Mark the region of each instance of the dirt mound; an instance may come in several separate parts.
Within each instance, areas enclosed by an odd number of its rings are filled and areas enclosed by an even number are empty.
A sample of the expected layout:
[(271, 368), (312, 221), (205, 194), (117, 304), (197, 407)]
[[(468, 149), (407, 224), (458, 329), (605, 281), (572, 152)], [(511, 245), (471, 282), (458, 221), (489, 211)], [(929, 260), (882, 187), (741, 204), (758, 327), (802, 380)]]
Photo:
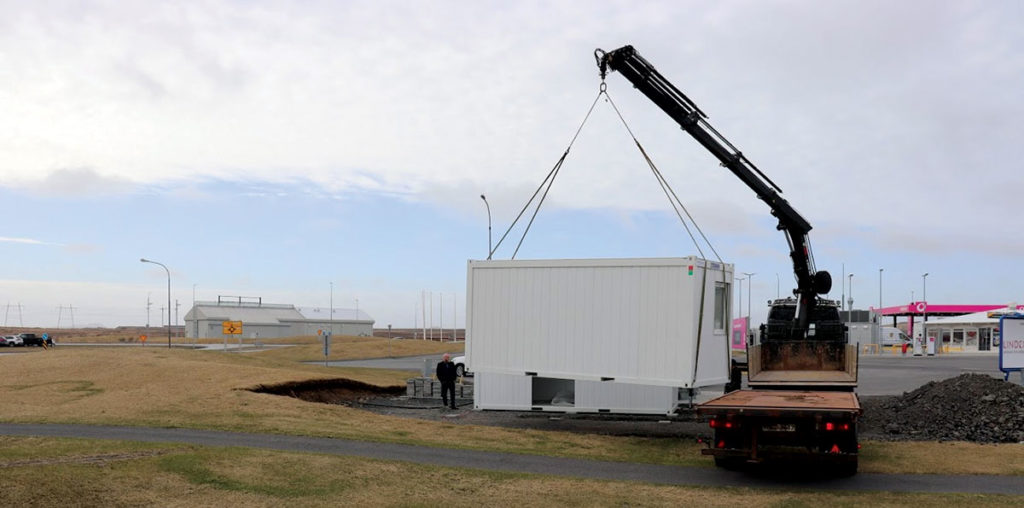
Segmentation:
[(300, 381), (269, 385), (260, 385), (249, 390), (258, 393), (264, 393), (294, 397), (305, 401), (334, 404), (340, 404), (349, 403), (363, 399), (383, 395), (395, 395), (404, 394), (406, 390), (405, 386), (381, 387), (343, 378), (334, 379), (318, 379), (306, 381)]
[(938, 382), (930, 382), (915, 390), (896, 397), (887, 398), (865, 408), (864, 423), (879, 430), (880, 438), (898, 440), (966, 441), (984, 443), (1024, 442), (1024, 387), (981, 374), (964, 374)]

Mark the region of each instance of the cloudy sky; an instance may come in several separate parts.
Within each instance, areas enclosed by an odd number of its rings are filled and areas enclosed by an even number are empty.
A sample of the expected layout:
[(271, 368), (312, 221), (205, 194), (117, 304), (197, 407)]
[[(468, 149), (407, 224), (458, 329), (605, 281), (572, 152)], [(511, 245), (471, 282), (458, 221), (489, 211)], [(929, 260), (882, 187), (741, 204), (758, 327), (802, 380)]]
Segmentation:
[[(851, 272), (855, 307), (898, 305), (922, 297), (924, 272), (932, 303), (1024, 303), (1020, 198), (1024, 185), (1019, 154), (1024, 120), (1024, 5), (1018, 1), (907, 1), (543, 2), (471, 1), (1, 2), (0, 24), (0, 202), (4, 203), (0, 245), (0, 297), (5, 325), (53, 326), (158, 324), (166, 299), (166, 274), (141, 256), (167, 264), (181, 318), (194, 300), (227, 295), (260, 296), (266, 302), (327, 306), (358, 305), (382, 325), (413, 326), (424, 289), (435, 293), (434, 311), (463, 325), (466, 260), (487, 257), (487, 215), (480, 193), (488, 195), (496, 240), (560, 157), (596, 96), (600, 82), (592, 51), (631, 44), (709, 115), (710, 122), (782, 188), (783, 194), (809, 221), (817, 267), (833, 272), (836, 299)], [(600, 101), (575, 144), (517, 258), (661, 257), (698, 253), (609, 104)], [(794, 287), (785, 244), (764, 204), (620, 76), (610, 75), (607, 91), (724, 260), (755, 276), (743, 288), (743, 311), (763, 320), (765, 301)], [(510, 257), (520, 232), (513, 232), (494, 257)]]

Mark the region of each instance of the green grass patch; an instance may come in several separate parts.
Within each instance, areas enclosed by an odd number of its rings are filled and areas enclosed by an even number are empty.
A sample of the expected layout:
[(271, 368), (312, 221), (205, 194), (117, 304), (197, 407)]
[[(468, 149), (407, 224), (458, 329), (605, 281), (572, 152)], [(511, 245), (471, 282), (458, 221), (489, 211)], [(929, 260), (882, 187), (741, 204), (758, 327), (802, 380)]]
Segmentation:
[[(1017, 507), (1024, 503), (1024, 496), (816, 491), (813, 483), (766, 489), (663, 486), (632, 482), (586, 480), (519, 473), (491, 472), (341, 456), (254, 449), (151, 444), (97, 440), (17, 437), (0, 440), (0, 460), (35, 450), (55, 460), (46, 463), (0, 468), (0, 506), (380, 506), (568, 506), (572, 507), (671, 506), (754, 507), (884, 506), (946, 507), (953, 506)], [(123, 458), (104, 463), (81, 462), (82, 454), (112, 454)]]

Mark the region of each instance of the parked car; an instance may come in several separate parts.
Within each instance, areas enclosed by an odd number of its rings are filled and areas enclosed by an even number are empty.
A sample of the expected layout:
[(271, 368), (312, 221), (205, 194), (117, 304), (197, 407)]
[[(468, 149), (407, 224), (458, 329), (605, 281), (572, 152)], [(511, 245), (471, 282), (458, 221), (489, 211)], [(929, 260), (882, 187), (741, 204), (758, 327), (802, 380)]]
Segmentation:
[(23, 333), (19, 335), (19, 336), (22, 341), (24, 346), (37, 346), (42, 347), (44, 343), (44, 339), (41, 337), (33, 333)]
[(0, 336), (0, 347), (4, 347), (8, 346), (5, 336)]
[(6, 343), (5, 345), (9, 347), (22, 346), (24, 345), (23, 341), (20, 336), (15, 335), (3, 336)]
[(472, 373), (467, 371), (465, 365), (465, 356), (457, 356), (452, 359), (452, 362), (456, 364), (456, 375), (459, 377), (472, 376)]

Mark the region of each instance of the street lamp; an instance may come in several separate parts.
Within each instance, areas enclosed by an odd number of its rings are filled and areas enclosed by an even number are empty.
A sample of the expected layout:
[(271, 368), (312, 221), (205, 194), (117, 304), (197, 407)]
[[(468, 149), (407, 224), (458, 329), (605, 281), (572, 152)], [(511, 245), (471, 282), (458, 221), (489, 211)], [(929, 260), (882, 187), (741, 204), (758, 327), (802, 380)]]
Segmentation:
[[(748, 314), (752, 314), (751, 298), (752, 290), (752, 284), (751, 277), (757, 273), (748, 273), (744, 272), (743, 274), (747, 276), (748, 286)], [(749, 325), (749, 318), (748, 320), (748, 327)]]
[(852, 279), (854, 275), (853, 273), (848, 274), (849, 280), (849, 285), (848, 308), (849, 306), (848, 313), (848, 317), (847, 322), (852, 322), (852, 307), (854, 301), (852, 295)]
[[(171, 281), (169, 269), (163, 264), (159, 262), (154, 261), (143, 258), (141, 258), (139, 262), (155, 264), (160, 266), (164, 268), (167, 274), (167, 278), (168, 282), (167, 286), (168, 288), (168, 313), (170, 312), (171, 294)], [(168, 348), (172, 347), (171, 346), (171, 332), (170, 317), (168, 314), (168, 326), (167, 330), (168, 336)]]
[(879, 268), (879, 309), (883, 308), (882, 307), (882, 274), (884, 270), (884, 268)]
[(739, 292), (738, 296), (739, 308), (739, 315), (736, 317), (741, 317), (743, 316), (742, 307), (742, 287), (743, 279), (741, 278), (735, 278), (733, 279), (739, 282)]
[(488, 219), (488, 255), (487, 259), (490, 260), (492, 256), (492, 250), (491, 243), (492, 245), (491, 232), (491, 214), (490, 210), (489, 205), (484, 194), (481, 194), (480, 197), (483, 201), (487, 209)]

